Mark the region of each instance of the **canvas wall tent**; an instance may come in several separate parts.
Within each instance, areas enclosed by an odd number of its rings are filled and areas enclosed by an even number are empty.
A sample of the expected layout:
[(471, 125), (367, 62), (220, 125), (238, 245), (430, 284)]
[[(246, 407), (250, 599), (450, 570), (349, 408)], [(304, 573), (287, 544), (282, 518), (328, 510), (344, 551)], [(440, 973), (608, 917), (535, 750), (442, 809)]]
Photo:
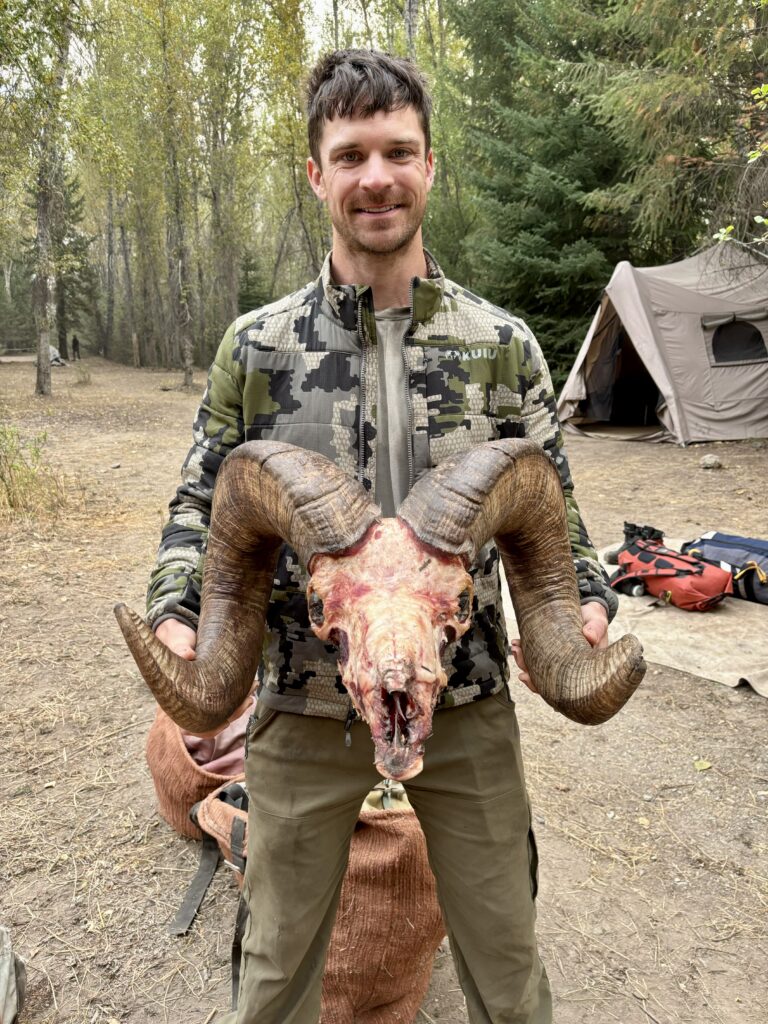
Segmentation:
[(558, 401), (558, 411), (563, 425), (588, 430), (591, 425), (606, 423), (625, 426), (647, 426), (647, 438), (688, 442), (768, 437), (768, 264), (737, 244), (724, 242), (688, 259), (665, 266), (638, 269), (627, 262), (618, 263)]

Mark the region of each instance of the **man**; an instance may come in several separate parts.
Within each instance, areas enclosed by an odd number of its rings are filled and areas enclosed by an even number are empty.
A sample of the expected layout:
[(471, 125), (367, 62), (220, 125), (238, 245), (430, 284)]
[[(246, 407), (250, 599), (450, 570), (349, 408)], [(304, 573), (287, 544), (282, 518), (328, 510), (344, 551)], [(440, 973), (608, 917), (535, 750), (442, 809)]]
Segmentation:
[(72, 360), (80, 360), (80, 344), (79, 339), (76, 334), (73, 334), (71, 341), (72, 355)]
[[(224, 335), (195, 424), (195, 444), (188, 456), (149, 588), (148, 618), (165, 644), (193, 660), (202, 563), (214, 478), (225, 455), (243, 440), (280, 439), (320, 451), (371, 488), (385, 515), (392, 515), (418, 476), (446, 456), (499, 436), (529, 436), (548, 450), (563, 479), (587, 639), (603, 646), (614, 602), (574, 503), (548, 370), (534, 338), (522, 322), (447, 280), (422, 244), (422, 223), (435, 169), (429, 134), (430, 102), (423, 79), (411, 62), (372, 51), (340, 51), (321, 59), (308, 83), (309, 184), (328, 207), (334, 244), (318, 282), (235, 322)], [(352, 832), (361, 801), (376, 779), (369, 738), (350, 713), (351, 704), (336, 674), (335, 654), (311, 634), (303, 591), (307, 577), (288, 548), (281, 554), (268, 615), (257, 711), (249, 725), (246, 764), (250, 796), (249, 845), (244, 891), (251, 910), (244, 938), (239, 1009), (221, 1019), (221, 1024), (316, 1024), (323, 967)], [(436, 715), (422, 773), (405, 785), (424, 832), (471, 1024), (545, 1024), (551, 1020), (550, 988), (534, 942), (536, 859), (513, 704), (507, 693), (507, 645), (499, 588), (497, 551), (489, 544), (473, 569), (476, 598), (472, 630), (446, 653), (449, 682)], [(524, 681), (529, 682), (519, 648), (515, 653)]]

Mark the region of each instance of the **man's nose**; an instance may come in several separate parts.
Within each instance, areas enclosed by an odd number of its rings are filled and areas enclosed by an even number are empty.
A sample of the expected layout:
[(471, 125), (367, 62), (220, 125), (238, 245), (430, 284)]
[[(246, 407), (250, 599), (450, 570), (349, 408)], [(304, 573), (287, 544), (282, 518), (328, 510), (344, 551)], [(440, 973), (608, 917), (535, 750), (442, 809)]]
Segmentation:
[(361, 187), (370, 191), (377, 192), (382, 191), (391, 186), (395, 182), (388, 162), (380, 153), (373, 153), (368, 156), (363, 167), (360, 182)]

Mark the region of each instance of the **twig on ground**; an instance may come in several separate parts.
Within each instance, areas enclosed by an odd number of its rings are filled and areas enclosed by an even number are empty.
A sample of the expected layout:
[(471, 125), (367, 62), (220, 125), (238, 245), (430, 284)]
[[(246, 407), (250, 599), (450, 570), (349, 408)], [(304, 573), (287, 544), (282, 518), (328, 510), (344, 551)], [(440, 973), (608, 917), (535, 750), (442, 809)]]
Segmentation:
[(642, 996), (636, 993), (631, 993), (632, 997), (639, 1003), (640, 1007), (647, 1017), (656, 1024), (662, 1024), (657, 1017), (656, 1017), (649, 1011), (645, 1005), (645, 997)]

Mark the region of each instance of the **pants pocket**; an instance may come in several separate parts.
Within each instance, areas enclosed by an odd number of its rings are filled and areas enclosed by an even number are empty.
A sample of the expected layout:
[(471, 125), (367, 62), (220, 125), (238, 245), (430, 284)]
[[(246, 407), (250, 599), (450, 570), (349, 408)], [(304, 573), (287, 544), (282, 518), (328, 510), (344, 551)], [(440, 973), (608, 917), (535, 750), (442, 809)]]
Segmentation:
[(530, 802), (528, 806), (529, 817), (528, 846), (529, 867), (531, 891), (532, 898), (535, 900), (538, 893), (539, 879), (538, 875), (539, 863), (538, 849), (532, 822)]
[(492, 699), (503, 706), (507, 710), (515, 710), (515, 702), (511, 696), (507, 683), (504, 683), (502, 690), (491, 695)]
[(244, 757), (247, 759), (249, 747), (259, 734), (261, 734), (279, 713), (277, 709), (258, 704), (256, 708), (249, 720), (246, 730), (244, 750)]

